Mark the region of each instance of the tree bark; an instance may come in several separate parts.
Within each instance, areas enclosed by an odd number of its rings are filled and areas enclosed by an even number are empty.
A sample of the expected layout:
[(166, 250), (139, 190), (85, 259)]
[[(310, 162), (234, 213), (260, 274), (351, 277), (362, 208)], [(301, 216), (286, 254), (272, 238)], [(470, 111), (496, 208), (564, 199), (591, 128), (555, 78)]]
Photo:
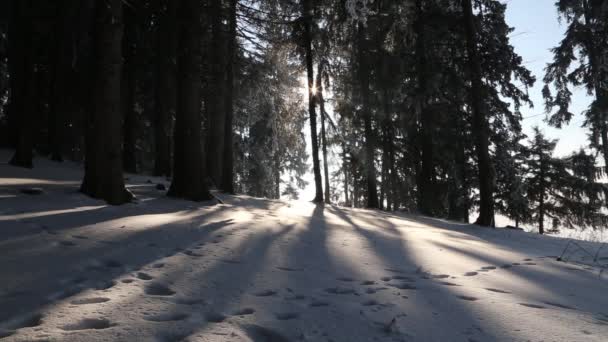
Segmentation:
[(479, 215), (475, 224), (486, 226), (494, 226), (493, 176), (492, 168), (489, 151), (489, 129), (487, 119), (482, 109), (483, 105), (482, 73), (478, 53), (475, 24), (472, 9), (471, 0), (462, 0), (462, 5), (466, 38), (466, 46), (468, 57), (468, 63), (471, 80), (471, 85), (470, 104), (473, 115), (473, 133), (475, 136), (475, 143), (478, 165), (479, 188), (480, 202)]
[(417, 80), (417, 113), (421, 125), (419, 134), (421, 151), (421, 165), (419, 174), (417, 178), (418, 196), (418, 210), (424, 215), (432, 216), (435, 214), (434, 205), (436, 201), (434, 187), (435, 180), (434, 163), (433, 120), (433, 111), (428, 109), (428, 64), (426, 58), (426, 43), (424, 10), (422, 0), (416, 0), (416, 7), (417, 17), (415, 23), (416, 36), (415, 53)]
[(182, 198), (195, 201), (210, 200), (212, 197), (204, 180), (204, 171), (203, 154), (201, 142), (201, 90), (202, 84), (201, 75), (202, 71), (201, 48), (202, 27), (201, 23), (202, 11), (202, 3), (198, 0), (183, 0), (178, 3), (179, 34), (178, 38), (177, 105), (174, 140), (174, 169), (172, 182), (167, 196)]
[(81, 188), (82, 192), (92, 197), (102, 199), (113, 205), (118, 205), (130, 201), (132, 197), (131, 193), (126, 190), (124, 184), (122, 164), (122, 119), (120, 83), (121, 83), (123, 19), (122, 0), (98, 0), (95, 7), (93, 51), (92, 90), (91, 105), (87, 128), (86, 141), (85, 174)]
[(135, 59), (137, 52), (137, 13), (133, 3), (123, 3), (124, 22), (123, 49), (123, 56), (124, 64), (122, 70), (122, 81), (121, 86), (123, 106), (123, 164), (125, 172), (137, 173), (136, 148), (136, 127), (137, 121), (135, 109), (136, 75), (137, 63)]
[(155, 90), (155, 97), (156, 107), (154, 121), (155, 160), (154, 171), (155, 176), (171, 176), (171, 123), (175, 113), (176, 103), (176, 62), (177, 40), (177, 20), (176, 15), (177, 5), (176, 1), (168, 0), (158, 0), (157, 7), (157, 14), (158, 22), (156, 34), (157, 52)]
[(219, 188), (221, 184), (223, 166), (225, 122), (226, 121), (224, 108), (225, 100), (225, 89), (226, 84), (225, 75), (224, 60), (225, 56), (224, 51), (224, 39), (222, 19), (222, 0), (210, 0), (211, 33), (210, 70), (210, 84), (207, 88), (207, 95), (206, 105), (207, 121), (206, 166), (209, 177), (215, 186)]
[(310, 120), (313, 167), (315, 186), (315, 196), (312, 202), (319, 203), (324, 202), (320, 166), (317, 127), (315, 105), (315, 97), (313, 92), (314, 86), (314, 74), (312, 48), (312, 29), (313, 21), (312, 0), (303, 0), (302, 14), (304, 19), (305, 28), (304, 35), (304, 43), (308, 85), (309, 118)]
[(49, 113), (49, 142), (51, 154), (51, 160), (60, 162), (63, 161), (63, 156), (66, 145), (66, 126), (73, 108), (72, 101), (74, 82), (74, 72), (71, 63), (73, 59), (73, 20), (76, 20), (78, 5), (74, 0), (59, 0), (56, 5), (56, 9), (54, 27), (54, 39), (55, 49), (52, 55), (52, 78), (51, 95)]
[(28, 14), (34, 4), (28, 0), (12, 0), (11, 5), (11, 18), (9, 26), (9, 52), (10, 92), (9, 125), (15, 134), (11, 139), (15, 146), (15, 152), (9, 162), (11, 165), (29, 168), (33, 167), (33, 155), (34, 139), (33, 128), (36, 120), (35, 115), (35, 102), (33, 98), (35, 91), (34, 57), (32, 51), (32, 19)]
[(344, 190), (345, 202), (345, 206), (352, 206), (352, 205), (349, 200), (349, 173), (348, 171), (350, 167), (349, 164), (347, 156), (346, 144), (344, 142), (342, 145), (342, 166), (344, 174)]
[(237, 22), (236, 9), (238, 0), (230, 0), (229, 13), (229, 26), (226, 71), (225, 107), (225, 119), (224, 142), (222, 177), (220, 187), (224, 192), (234, 194), (234, 184), (233, 127), (233, 117), (234, 81), (234, 71), (236, 58), (237, 42)]
[(365, 163), (367, 191), (367, 208), (379, 208), (376, 179), (375, 164), (375, 140), (372, 125), (369, 94), (369, 84), (370, 72), (366, 54), (367, 54), (367, 47), (364, 28), (362, 24), (358, 24), (358, 58), (359, 68), (358, 72), (362, 103), (362, 113), (364, 122), (365, 148)]
[(319, 110), (321, 118), (321, 136), (322, 150), (324, 173), (324, 199), (325, 203), (330, 204), (330, 196), (329, 175), (327, 155), (327, 145), (326, 130), (325, 119), (327, 114), (325, 110), (325, 103), (323, 95), (323, 83), (324, 67), (324, 63), (322, 60), (318, 65), (318, 70), (316, 83), (316, 87), (317, 91), (316, 98), (319, 104)]

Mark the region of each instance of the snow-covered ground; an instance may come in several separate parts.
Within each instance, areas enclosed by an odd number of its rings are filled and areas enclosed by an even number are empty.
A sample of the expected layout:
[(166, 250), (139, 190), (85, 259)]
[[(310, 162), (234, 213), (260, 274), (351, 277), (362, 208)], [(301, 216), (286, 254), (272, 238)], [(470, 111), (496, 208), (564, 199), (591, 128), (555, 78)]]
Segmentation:
[[(598, 264), (608, 264), (608, 247), (600, 251), (596, 264), (584, 253), (571, 248), (567, 263), (556, 261), (569, 240), (504, 229), (490, 229), (433, 219), (294, 202), (271, 201), (238, 196), (221, 196), (226, 204), (193, 203), (165, 198), (155, 183), (167, 181), (141, 176), (129, 176), (128, 185), (140, 201), (115, 208), (77, 193), (82, 174), (77, 165), (60, 165), (38, 159), (34, 170), (17, 169), (0, 163), (0, 339), (8, 341), (440, 341), (608, 341), (608, 281)], [(41, 187), (45, 193), (37, 195), (22, 194), (21, 188)], [(577, 242), (592, 254), (601, 247), (599, 243)]]

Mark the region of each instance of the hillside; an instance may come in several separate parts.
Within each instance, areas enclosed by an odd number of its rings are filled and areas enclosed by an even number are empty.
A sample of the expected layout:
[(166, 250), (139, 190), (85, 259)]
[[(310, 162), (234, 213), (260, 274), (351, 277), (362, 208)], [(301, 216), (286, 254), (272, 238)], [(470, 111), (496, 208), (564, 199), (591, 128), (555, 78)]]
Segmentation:
[[(165, 198), (156, 183), (169, 184), (164, 180), (139, 176), (127, 176), (127, 186), (138, 197), (138, 202), (112, 208), (77, 192), (82, 173), (77, 165), (64, 165), (38, 160), (33, 171), (0, 164), (0, 335), (6, 341), (368, 341), (605, 341), (608, 337), (608, 278), (581, 253), (573, 253), (568, 262), (555, 261), (569, 241), (515, 231), (451, 223), (441, 220), (338, 207), (220, 195), (225, 204), (194, 203)], [(43, 194), (24, 194), (21, 189), (42, 188)], [(589, 251), (596, 251), (601, 245), (580, 241)], [(608, 263), (608, 247), (598, 257), (599, 262)]]

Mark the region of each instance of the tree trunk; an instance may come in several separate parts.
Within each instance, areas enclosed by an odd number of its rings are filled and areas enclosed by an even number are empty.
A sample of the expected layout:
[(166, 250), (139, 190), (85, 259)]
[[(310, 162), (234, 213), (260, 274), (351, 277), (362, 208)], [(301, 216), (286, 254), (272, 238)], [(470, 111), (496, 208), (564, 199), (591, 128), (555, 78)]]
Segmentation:
[(415, 53), (417, 84), (417, 114), (421, 125), (419, 134), (421, 151), (421, 164), (419, 174), (417, 178), (418, 198), (418, 209), (422, 214), (431, 216), (435, 214), (434, 208), (436, 201), (434, 187), (434, 149), (433, 134), (432, 130), (433, 126), (433, 111), (428, 109), (428, 67), (426, 59), (426, 43), (424, 10), (422, 0), (416, 0), (416, 14), (415, 28), (416, 34)]
[(365, 163), (367, 191), (367, 208), (379, 208), (376, 179), (375, 164), (375, 139), (372, 127), (372, 123), (369, 94), (369, 84), (370, 72), (367, 57), (367, 45), (365, 35), (365, 29), (363, 25), (359, 23), (357, 32), (358, 36), (358, 58), (359, 68), (358, 72), (362, 103), (362, 113), (364, 122), (365, 148)]
[(330, 204), (330, 195), (329, 176), (327, 154), (327, 145), (326, 132), (325, 121), (327, 113), (325, 111), (325, 103), (323, 95), (323, 86), (324, 62), (320, 62), (318, 65), (318, 70), (316, 83), (316, 87), (317, 91), (316, 98), (319, 104), (319, 108), (321, 119), (321, 133), (322, 153), (323, 157), (324, 177), (324, 197), (325, 203)]
[(137, 13), (133, 3), (124, 3), (123, 8), (125, 25), (123, 39), (123, 57), (124, 63), (122, 71), (122, 82), (121, 86), (123, 106), (122, 105), (124, 122), (123, 123), (123, 165), (126, 172), (137, 173), (136, 150), (136, 126), (137, 122), (135, 108), (136, 77), (137, 61), (135, 60), (137, 49)]
[(545, 175), (543, 162), (542, 155), (539, 154), (540, 158), (540, 181), (539, 188), (540, 186), (539, 199), (539, 208), (538, 206), (539, 212), (538, 220), (539, 228), (539, 234), (544, 234), (544, 227), (545, 205), (545, 192), (546, 188), (544, 179)]
[(220, 187), (224, 192), (234, 194), (234, 169), (233, 162), (234, 157), (233, 146), (233, 117), (234, 79), (234, 71), (236, 58), (237, 40), (237, 22), (236, 9), (238, 0), (230, 0), (229, 13), (229, 25), (226, 72), (225, 107), (225, 119), (224, 142), (222, 179)]
[(201, 89), (202, 85), (201, 74), (201, 47), (202, 27), (201, 23), (202, 5), (199, 0), (181, 0), (179, 4), (178, 16), (179, 28), (178, 44), (177, 93), (177, 105), (174, 140), (174, 169), (172, 182), (167, 195), (195, 201), (210, 200), (212, 197), (204, 181), (204, 171), (203, 154), (201, 142)]
[(224, 96), (226, 83), (225, 77), (224, 60), (225, 56), (224, 51), (224, 39), (222, 19), (222, 0), (210, 0), (211, 33), (210, 70), (210, 84), (207, 88), (208, 96), (206, 102), (207, 123), (206, 164), (208, 175), (215, 186), (219, 188), (221, 183), (223, 167), (225, 121), (225, 116), (224, 105), (226, 100)]
[(351, 204), (349, 200), (349, 173), (348, 171), (350, 166), (348, 161), (347, 154), (346, 145), (347, 144), (343, 143), (342, 148), (342, 166), (344, 174), (344, 186), (345, 206), (351, 206)]
[(35, 88), (34, 55), (32, 49), (32, 19), (29, 14), (33, 3), (27, 0), (12, 0), (11, 5), (11, 18), (9, 26), (9, 47), (10, 97), (9, 119), (10, 127), (14, 132), (14, 137), (11, 139), (15, 146), (15, 152), (9, 162), (11, 165), (29, 168), (33, 167), (33, 158), (34, 136), (33, 128), (36, 122), (34, 94)]
[(157, 43), (157, 52), (155, 90), (155, 96), (156, 108), (154, 122), (155, 157), (154, 176), (171, 176), (171, 123), (175, 113), (176, 103), (176, 62), (177, 40), (177, 2), (170, 0), (157, 0), (157, 12), (158, 22), (156, 34)]
[(52, 55), (52, 76), (51, 95), (49, 113), (49, 143), (51, 154), (51, 160), (61, 162), (63, 158), (64, 149), (67, 141), (65, 137), (67, 133), (65, 129), (73, 107), (71, 99), (73, 95), (74, 79), (74, 74), (71, 62), (73, 59), (73, 22), (76, 18), (76, 12), (78, 4), (73, 0), (62, 0), (57, 1), (54, 27), (54, 39), (55, 49)]
[(92, 73), (92, 99), (87, 128), (86, 141), (85, 174), (81, 188), (82, 192), (92, 197), (102, 199), (113, 205), (118, 205), (130, 201), (132, 197), (131, 193), (126, 190), (124, 184), (122, 162), (122, 117), (120, 91), (122, 60), (123, 11), (121, 0), (97, 0), (96, 5), (94, 23), (94, 63)]
[(312, 0), (303, 0), (303, 16), (305, 24), (304, 39), (305, 56), (308, 82), (308, 94), (309, 110), (311, 133), (312, 156), (313, 162), (313, 169), (315, 185), (315, 196), (312, 202), (319, 203), (324, 202), (320, 167), (317, 128), (315, 106), (315, 97), (313, 92), (314, 86), (314, 73), (313, 66), (312, 43), (312, 29), (313, 21)]
[(462, 6), (464, 17), (464, 22), (466, 37), (466, 43), (468, 58), (468, 63), (471, 80), (471, 102), (470, 104), (473, 116), (473, 133), (475, 136), (475, 144), (478, 162), (480, 206), (479, 215), (475, 224), (486, 226), (494, 226), (493, 176), (492, 168), (489, 151), (489, 129), (487, 120), (482, 109), (483, 105), (482, 73), (477, 48), (476, 29), (472, 9), (471, 0), (462, 0)]

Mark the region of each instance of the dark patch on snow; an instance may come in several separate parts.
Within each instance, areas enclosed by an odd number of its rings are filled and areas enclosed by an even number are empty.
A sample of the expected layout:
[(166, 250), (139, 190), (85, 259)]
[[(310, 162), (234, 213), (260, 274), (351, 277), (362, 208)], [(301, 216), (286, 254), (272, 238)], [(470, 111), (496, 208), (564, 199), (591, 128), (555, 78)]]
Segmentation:
[(540, 309), (545, 309), (545, 307), (540, 305), (527, 303), (519, 303), (519, 305), (520, 305), (531, 308)]
[(104, 318), (84, 318), (77, 322), (78, 323), (65, 325), (61, 329), (68, 331), (88, 330), (95, 329), (95, 330), (106, 329), (116, 325), (115, 323), (112, 323), (108, 320)]
[(216, 323), (220, 323), (224, 321), (227, 317), (224, 315), (220, 313), (215, 313), (211, 312), (213, 313), (208, 313), (205, 317), (207, 322)]
[(485, 290), (497, 293), (507, 294), (511, 294), (511, 292), (503, 290), (492, 288), (485, 288)]
[(164, 285), (159, 283), (152, 283), (145, 287), (144, 292), (149, 295), (160, 296), (171, 296), (175, 294), (175, 291)]
[(110, 301), (110, 299), (106, 297), (92, 297), (90, 298), (86, 298), (74, 300), (70, 302), (71, 304), (75, 305), (94, 304), (106, 302)]
[(178, 321), (183, 320), (189, 317), (189, 315), (185, 313), (164, 313), (156, 315), (143, 317), (144, 320), (154, 322), (161, 322)]

